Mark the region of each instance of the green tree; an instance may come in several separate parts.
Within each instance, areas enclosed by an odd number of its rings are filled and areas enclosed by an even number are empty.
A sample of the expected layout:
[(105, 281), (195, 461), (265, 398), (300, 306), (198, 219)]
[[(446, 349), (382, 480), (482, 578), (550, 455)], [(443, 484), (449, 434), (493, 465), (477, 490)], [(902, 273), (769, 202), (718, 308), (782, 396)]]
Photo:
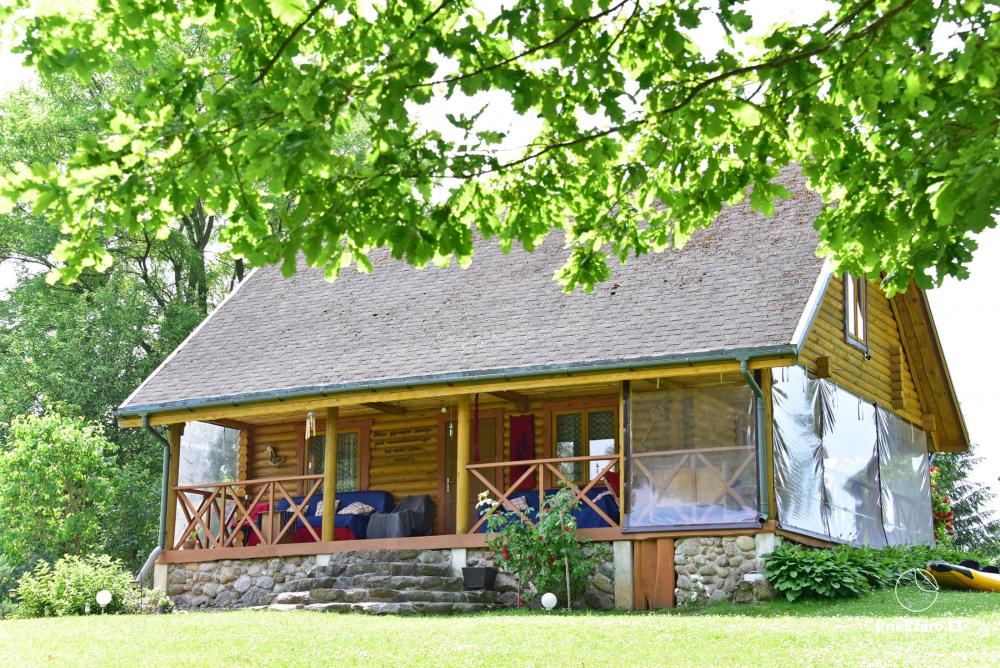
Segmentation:
[[(142, 90), (94, 111), (94, 128), (64, 168), (35, 159), (6, 175), (4, 209), (22, 205), (61, 224), (51, 279), (72, 280), (114, 262), (105, 239), (119, 235), (163, 235), (198, 206), (228, 221), (223, 238), (254, 264), (279, 263), (292, 273), (299, 253), (332, 276), (351, 263), (368, 270), (368, 251), (381, 246), (414, 264), (471, 260), (473, 229), (509, 248), (517, 240), (530, 250), (553, 229), (563, 229), (572, 254), (557, 277), (568, 287), (588, 287), (609, 276), (608, 255), (620, 259), (683, 244), (695, 229), (709, 225), (724, 204), (749, 196), (752, 207), (767, 214), (786, 191), (772, 182), (781, 167), (799, 162), (812, 187), (832, 204), (817, 219), (822, 251), (853, 274), (884, 275), (890, 293), (915, 281), (924, 288), (948, 275), (963, 276), (975, 245), (969, 235), (995, 225), (1000, 191), (997, 76), (1000, 71), (1000, 22), (996, 3), (979, 0), (841, 0), (810, 24), (773, 26), (749, 40), (753, 22), (738, 0), (720, 0), (709, 8), (700, 0), (515, 0), (486, 10), (473, 0), (349, 3), (342, 0), (105, 1), (92, 6), (1, 0), (0, 18), (12, 23), (19, 51), (45, 76), (70, 74), (87, 83), (111, 70), (118, 54), (126, 54), (144, 69)], [(519, 123), (537, 117), (542, 129), (521, 149), (504, 145), (507, 128), (489, 127), (478, 113), (447, 113), (451, 133), (426, 129), (411, 111), (434, 100), (453, 106), (480, 92), (510, 101)], [(342, 144), (356, 117), (368, 114), (364, 160)], [(692, 38), (693, 30), (719, 26), (722, 48), (704, 51)], [(194, 27), (207, 47), (202, 52), (177, 51)]]
[(973, 548), (980, 548), (1000, 542), (1000, 519), (991, 508), (996, 496), (987, 484), (970, 479), (970, 474), (982, 464), (983, 458), (978, 455), (976, 447), (974, 446), (967, 451), (960, 453), (938, 453), (933, 456), (933, 465), (938, 467), (937, 479), (942, 492), (949, 500), (954, 516), (953, 524), (956, 544), (962, 546)]
[(0, 550), (21, 564), (35, 557), (51, 557), (66, 554), (82, 555), (101, 546), (101, 524), (106, 520), (104, 513), (111, 496), (110, 480), (113, 474), (112, 447), (97, 426), (52, 412), (39, 416), (25, 416), (14, 420), (8, 450), (0, 454)]
[[(12, 262), (23, 269), (15, 287), (0, 299), (0, 452), (10, 438), (10, 425), (17, 416), (43, 412), (46, 405), (59, 405), (64, 412), (99, 424), (114, 447), (115, 470), (109, 480), (111, 495), (102, 531), (104, 550), (136, 568), (155, 542), (162, 452), (141, 431), (118, 429), (113, 409), (168, 355), (243, 275), (244, 267), (219, 244), (219, 231), (225, 221), (197, 206), (174, 222), (166, 234), (118, 234), (101, 240), (116, 262), (106, 273), (87, 268), (72, 285), (47, 284), (43, 274), (55, 266), (50, 255), (53, 245), (66, 236), (55, 218), (20, 206), (0, 217), (0, 262)], [(68, 76), (43, 76), (38, 86), (18, 90), (0, 101), (0, 171), (22, 162), (36, 159), (64, 165), (76, 148), (95, 132), (94, 115), (117, 99), (132, 99), (140, 90), (145, 71), (128, 59), (118, 59), (109, 71), (83, 84)], [(200, 48), (195, 35), (182, 47), (195, 51)]]

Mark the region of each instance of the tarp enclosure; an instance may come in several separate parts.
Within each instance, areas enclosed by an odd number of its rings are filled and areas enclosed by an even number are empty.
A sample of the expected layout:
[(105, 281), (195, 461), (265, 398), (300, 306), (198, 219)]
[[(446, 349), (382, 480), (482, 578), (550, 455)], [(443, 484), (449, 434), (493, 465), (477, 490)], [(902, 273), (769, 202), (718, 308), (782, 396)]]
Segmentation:
[[(180, 486), (205, 484), (231, 481), (235, 480), (238, 468), (239, 444), (239, 431), (207, 423), (191, 422), (186, 425), (181, 439), (178, 472), (178, 482)], [(188, 523), (178, 501), (175, 524), (175, 536), (180, 536)], [(196, 507), (203, 499), (192, 496), (191, 500)], [(216, 517), (210, 514), (209, 523), (214, 526)], [(232, 508), (230, 501), (226, 508)]]
[(755, 401), (753, 393), (739, 373), (710, 377), (658, 379), (631, 382), (629, 391), (630, 431), (626, 455), (629, 480), (625, 519), (625, 529), (645, 529), (710, 525), (756, 524), (758, 515)]
[(826, 379), (813, 379), (801, 367), (789, 367), (772, 371), (775, 486), (778, 517), (783, 526), (848, 544), (876, 546), (932, 543), (933, 535), (926, 433), (889, 411), (861, 399)]

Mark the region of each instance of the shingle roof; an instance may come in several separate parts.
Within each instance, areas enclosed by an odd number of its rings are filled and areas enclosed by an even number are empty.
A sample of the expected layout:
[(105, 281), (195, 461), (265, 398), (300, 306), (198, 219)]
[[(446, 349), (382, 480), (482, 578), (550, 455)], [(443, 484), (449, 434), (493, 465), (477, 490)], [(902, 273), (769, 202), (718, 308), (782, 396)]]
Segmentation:
[(817, 237), (812, 224), (822, 207), (819, 197), (806, 190), (803, 178), (786, 172), (781, 180), (793, 195), (777, 203), (774, 215), (765, 217), (752, 211), (746, 203), (725, 209), (711, 228), (697, 233), (682, 251), (647, 255), (613, 267), (613, 278), (589, 293), (564, 294), (552, 276), (568, 255), (553, 235), (532, 254), (517, 250), (503, 256), (494, 243), (479, 242), (471, 267), (416, 270), (379, 252), (372, 254), (373, 273), (344, 272), (336, 282), (325, 282), (320, 271), (305, 269), (286, 280), (274, 266), (257, 271), (120, 407), (123, 414), (135, 414), (203, 402), (266, 397), (279, 392), (342, 389), (371, 385), (406, 385), (408, 380), (556, 367), (661, 359), (725, 350), (788, 345), (820, 273), (823, 261), (816, 257)]

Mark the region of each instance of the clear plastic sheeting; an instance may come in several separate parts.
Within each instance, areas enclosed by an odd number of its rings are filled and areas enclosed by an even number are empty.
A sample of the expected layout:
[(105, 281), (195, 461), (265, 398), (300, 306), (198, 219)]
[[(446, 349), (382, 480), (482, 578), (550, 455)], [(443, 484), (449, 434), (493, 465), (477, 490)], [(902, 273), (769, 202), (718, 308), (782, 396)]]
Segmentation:
[(756, 523), (759, 513), (756, 477), (755, 405), (754, 396), (742, 377), (735, 375), (633, 382), (629, 391), (630, 412), (629, 480), (624, 526), (630, 530), (701, 525)]
[(881, 477), (881, 499), (886, 539), (889, 545), (927, 544), (933, 541), (933, 523), (931, 513), (931, 495), (926, 433), (880, 407), (877, 412), (879, 446), (879, 465)]
[(822, 536), (830, 535), (829, 525), (824, 508), (828, 507), (824, 482), (824, 466), (825, 456), (817, 411), (820, 382), (810, 378), (798, 368), (777, 369), (773, 374), (772, 395), (774, 472), (777, 510), (783, 526)]
[(791, 367), (773, 371), (773, 434), (776, 496), (778, 516), (782, 526), (852, 544), (874, 546), (927, 543), (932, 541), (926, 434), (893, 414), (865, 401), (825, 379), (812, 379), (803, 368)]
[(828, 381), (821, 380), (817, 391), (823, 418), (824, 479), (830, 535), (838, 540), (857, 545), (884, 546), (885, 542), (881, 518), (879, 480), (874, 406)]
[[(207, 423), (193, 422), (187, 424), (181, 439), (178, 473), (178, 484), (182, 486), (234, 481), (238, 467), (239, 431)], [(188, 524), (178, 502), (174, 535), (179, 537)], [(192, 497), (191, 501), (197, 505), (199, 499)]]
[(178, 479), (180, 485), (189, 485), (231, 481), (235, 479), (238, 463), (239, 431), (207, 423), (194, 422), (186, 424), (181, 440)]

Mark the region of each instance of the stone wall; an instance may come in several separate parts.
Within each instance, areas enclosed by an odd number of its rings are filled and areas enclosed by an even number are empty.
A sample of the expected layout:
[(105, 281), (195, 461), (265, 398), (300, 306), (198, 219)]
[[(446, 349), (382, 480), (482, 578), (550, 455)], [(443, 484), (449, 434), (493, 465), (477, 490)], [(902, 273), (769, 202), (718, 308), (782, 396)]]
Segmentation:
[(755, 536), (688, 538), (675, 541), (676, 599), (678, 606), (728, 601), (735, 603), (747, 603), (768, 600), (774, 595), (764, 576), (763, 556), (773, 548), (774, 537), (770, 535)]
[[(321, 598), (327, 593), (338, 593), (343, 586), (356, 593), (362, 589), (372, 589), (366, 599), (384, 589), (408, 589), (421, 594), (419, 598), (431, 600), (437, 593), (442, 600), (455, 598), (454, 589), (461, 590), (461, 555), (465, 554), (465, 563), (470, 566), (480, 566), (487, 556), (484, 550), (441, 550), (362, 551), (338, 553), (329, 558), (320, 556), (320, 567), (315, 556), (244, 560), (231, 560), (169, 565), (167, 577), (167, 593), (180, 609), (253, 607), (270, 604), (277, 594), (310, 591), (314, 597)], [(614, 608), (614, 567), (609, 549), (590, 578), (590, 585), (582, 600), (574, 601), (574, 608), (606, 610)], [(495, 588), (499, 595), (491, 594), (490, 605), (516, 608), (518, 600), (517, 582), (510, 576), (499, 573)], [(452, 564), (441, 573), (437, 573), (438, 564)], [(418, 598), (402, 594), (396, 598)], [(348, 586), (344, 578), (353, 578)]]
[(167, 593), (179, 608), (230, 608), (260, 605), (270, 601), (271, 595), (285, 591), (285, 582), (306, 578), (314, 569), (316, 561), (313, 556), (248, 560), (231, 560), (169, 565)]

